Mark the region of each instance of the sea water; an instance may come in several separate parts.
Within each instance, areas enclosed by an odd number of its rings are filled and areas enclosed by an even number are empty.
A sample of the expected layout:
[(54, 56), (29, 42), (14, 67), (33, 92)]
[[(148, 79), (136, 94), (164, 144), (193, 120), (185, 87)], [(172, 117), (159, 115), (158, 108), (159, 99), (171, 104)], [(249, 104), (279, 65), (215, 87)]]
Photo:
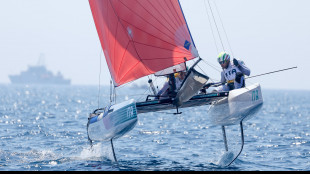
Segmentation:
[[(269, 90), (262, 88), (264, 103), (262, 109), (252, 118), (243, 123), (244, 137), (245, 142), (242, 153), (234, 163), (228, 167), (223, 167), (218, 164), (221, 157), (225, 152), (225, 147), (221, 127), (212, 125), (207, 114), (208, 106), (204, 106), (181, 109), (182, 114), (174, 115), (175, 110), (142, 114), (138, 115), (138, 122), (135, 128), (127, 134), (113, 142), (118, 163), (114, 162), (110, 142), (94, 142), (92, 148), (88, 141), (86, 128), (88, 115), (95, 109), (110, 104), (110, 88), (94, 86), (45, 86), (11, 85), (0, 85), (0, 170), (5, 171), (77, 171), (194, 171), (251, 171), (255, 170), (266, 171), (275, 171), (310, 170), (310, 91), (278, 90)], [(241, 147), (240, 125), (226, 126), (227, 139), (229, 151), (237, 154)], [(132, 88), (121, 88), (116, 91), (117, 95), (116, 103), (133, 98), (140, 100), (145, 100), (145, 94), (149, 93), (144, 89)]]

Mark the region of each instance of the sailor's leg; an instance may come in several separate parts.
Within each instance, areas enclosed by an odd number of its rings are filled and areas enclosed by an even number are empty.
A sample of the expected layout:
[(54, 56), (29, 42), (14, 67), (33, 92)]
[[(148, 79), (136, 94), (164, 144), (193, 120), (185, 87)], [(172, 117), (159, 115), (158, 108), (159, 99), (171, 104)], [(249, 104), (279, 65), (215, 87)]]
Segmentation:
[(225, 85), (220, 85), (222, 86), (219, 86), (213, 89), (215, 90), (212, 91), (217, 92), (222, 92), (223, 90), (223, 86)]
[(217, 87), (214, 89), (214, 91), (219, 92), (229, 91), (229, 87), (226, 85), (222, 85)]
[(113, 140), (111, 139), (110, 143), (111, 142), (112, 151), (115, 163), (116, 161), (117, 163), (117, 161), (115, 153), (113, 144)]

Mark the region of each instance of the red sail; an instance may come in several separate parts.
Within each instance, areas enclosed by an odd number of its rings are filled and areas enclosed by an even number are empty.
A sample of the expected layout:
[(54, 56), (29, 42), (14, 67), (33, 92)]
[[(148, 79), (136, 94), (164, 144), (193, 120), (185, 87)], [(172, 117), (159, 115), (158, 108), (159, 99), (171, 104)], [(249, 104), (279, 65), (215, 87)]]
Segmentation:
[(114, 81), (115, 86), (119, 86), (126, 83), (175, 65), (182, 63), (186, 60), (190, 60), (199, 56), (195, 47), (185, 20), (178, 0), (89, 0), (90, 5), (93, 16), (99, 37), (105, 56), (111, 75)]

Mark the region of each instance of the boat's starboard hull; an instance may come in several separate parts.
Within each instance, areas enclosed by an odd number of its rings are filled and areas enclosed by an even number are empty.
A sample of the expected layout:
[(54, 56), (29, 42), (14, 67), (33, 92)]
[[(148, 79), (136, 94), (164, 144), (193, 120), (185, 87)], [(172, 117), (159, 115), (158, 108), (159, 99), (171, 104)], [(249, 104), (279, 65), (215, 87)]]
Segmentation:
[(129, 100), (124, 102), (123, 102), (112, 106), (104, 112), (100, 113), (96, 116), (89, 119), (88, 124), (88, 129), (87, 129), (90, 140), (95, 141), (109, 141), (112, 139), (116, 139), (122, 136), (134, 128), (137, 122), (137, 112), (136, 105), (134, 100)]
[(230, 91), (228, 97), (218, 101), (212, 104), (209, 109), (208, 114), (211, 119), (211, 123), (215, 125), (230, 125), (239, 124), (241, 121), (245, 121), (253, 117), (261, 108), (263, 103), (263, 99), (260, 85), (257, 83), (247, 87), (234, 90)]

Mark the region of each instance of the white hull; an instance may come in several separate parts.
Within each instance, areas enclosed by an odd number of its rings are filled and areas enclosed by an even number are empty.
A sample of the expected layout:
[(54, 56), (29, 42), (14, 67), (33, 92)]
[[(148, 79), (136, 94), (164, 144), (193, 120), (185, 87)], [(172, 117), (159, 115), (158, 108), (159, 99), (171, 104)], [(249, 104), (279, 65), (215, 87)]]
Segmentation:
[(93, 141), (109, 141), (113, 139), (116, 139), (122, 136), (134, 128), (137, 122), (137, 114), (136, 105), (134, 100), (129, 100), (112, 106), (103, 113), (99, 113), (97, 116), (93, 117), (89, 120), (88, 127), (88, 134), (89, 138)]
[(230, 91), (228, 97), (220, 100), (212, 104), (209, 109), (208, 115), (210, 116), (212, 124), (217, 125), (225, 125), (223, 126), (230, 125), (238, 124), (242, 121), (245, 121), (251, 118), (261, 108), (263, 101), (260, 85), (257, 83), (247, 87), (234, 90)]

